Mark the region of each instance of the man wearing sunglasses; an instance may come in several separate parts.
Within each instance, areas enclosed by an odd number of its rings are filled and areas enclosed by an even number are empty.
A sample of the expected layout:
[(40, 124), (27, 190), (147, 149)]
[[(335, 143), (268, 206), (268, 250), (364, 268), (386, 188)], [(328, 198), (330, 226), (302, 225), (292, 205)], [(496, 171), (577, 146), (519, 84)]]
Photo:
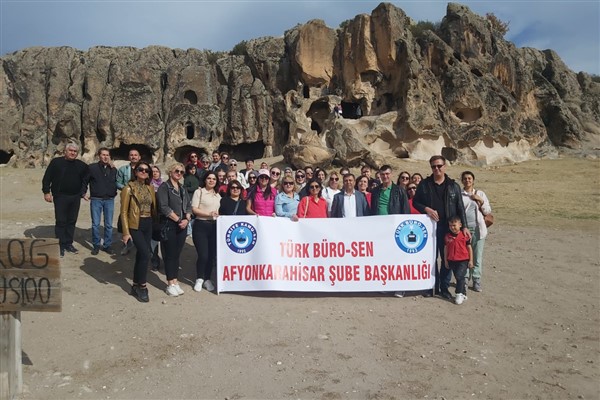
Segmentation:
[(451, 270), (445, 268), (444, 251), (444, 237), (449, 231), (448, 220), (455, 216), (460, 217), (464, 234), (469, 238), (471, 237), (467, 225), (460, 185), (446, 175), (446, 159), (440, 155), (433, 155), (429, 161), (432, 172), (430, 176), (420, 182), (413, 200), (413, 206), (420, 212), (427, 215), (437, 223), (436, 236), (437, 252), (441, 262), (436, 268), (437, 272), (434, 292), (449, 300), (453, 298), (449, 291), (449, 286), (451, 278)]

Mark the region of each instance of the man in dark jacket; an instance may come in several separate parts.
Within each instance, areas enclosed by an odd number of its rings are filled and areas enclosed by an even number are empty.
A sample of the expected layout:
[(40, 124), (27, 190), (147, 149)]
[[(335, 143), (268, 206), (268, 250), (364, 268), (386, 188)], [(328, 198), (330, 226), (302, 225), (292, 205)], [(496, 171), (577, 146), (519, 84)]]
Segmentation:
[(410, 214), (410, 210), (407, 193), (404, 189), (393, 183), (391, 178), (392, 168), (388, 165), (383, 165), (379, 171), (381, 179), (381, 185), (375, 188), (372, 193), (371, 204), (371, 215), (407, 214)]
[(99, 161), (90, 165), (88, 178), (86, 184), (89, 188), (90, 194), (83, 197), (87, 200), (91, 200), (90, 205), (90, 211), (92, 222), (92, 242), (93, 248), (91, 254), (96, 256), (101, 248), (100, 227), (101, 216), (104, 215), (104, 237), (102, 245), (102, 250), (109, 254), (115, 254), (111, 248), (112, 240), (112, 225), (114, 209), (114, 199), (117, 193), (117, 187), (116, 180), (117, 170), (111, 162), (111, 156), (108, 148), (103, 147), (98, 150)]
[(448, 289), (451, 278), (451, 271), (444, 267), (444, 237), (449, 232), (448, 221), (452, 216), (460, 216), (464, 232), (470, 239), (470, 233), (467, 226), (460, 186), (446, 175), (446, 159), (440, 155), (435, 155), (430, 158), (429, 162), (432, 169), (432, 175), (420, 182), (413, 200), (413, 206), (420, 212), (427, 215), (437, 223), (436, 236), (437, 252), (441, 262), (437, 267), (435, 293), (447, 299), (453, 299)]
[(79, 147), (76, 143), (69, 143), (65, 145), (64, 157), (54, 158), (48, 166), (42, 180), (42, 188), (45, 202), (54, 203), (55, 219), (55, 234), (60, 243), (60, 257), (64, 256), (65, 251), (77, 254), (78, 250), (73, 245), (73, 239), (80, 206), (80, 201), (86, 191), (86, 178), (88, 174), (88, 166), (82, 161), (77, 159)]
[(343, 175), (343, 190), (334, 195), (330, 217), (333, 218), (356, 217), (366, 216), (370, 215), (368, 203), (365, 195), (361, 192), (355, 189), (355, 176), (350, 173)]

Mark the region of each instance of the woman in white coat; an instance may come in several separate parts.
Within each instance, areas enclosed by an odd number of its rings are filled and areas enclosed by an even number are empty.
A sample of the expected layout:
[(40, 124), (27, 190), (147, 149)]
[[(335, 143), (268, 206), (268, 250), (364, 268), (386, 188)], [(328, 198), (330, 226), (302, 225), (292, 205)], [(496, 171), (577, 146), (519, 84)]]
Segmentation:
[(481, 281), (483, 261), (483, 253), (486, 237), (488, 232), (484, 216), (492, 213), (490, 204), (486, 194), (482, 191), (474, 188), (475, 177), (471, 171), (464, 171), (461, 175), (461, 180), (463, 184), (462, 197), (465, 209), (467, 224), (472, 235), (471, 242), (473, 250), (473, 260), (474, 268), (469, 270), (467, 279), (472, 279), (474, 291), (478, 292), (482, 291)]

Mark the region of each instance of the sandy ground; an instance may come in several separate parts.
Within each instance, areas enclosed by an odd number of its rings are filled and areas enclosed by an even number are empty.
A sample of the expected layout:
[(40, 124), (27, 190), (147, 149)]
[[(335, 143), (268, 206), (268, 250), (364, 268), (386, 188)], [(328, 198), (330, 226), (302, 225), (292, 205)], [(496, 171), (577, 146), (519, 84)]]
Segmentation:
[[(343, 295), (267, 293), (229, 294), (193, 293), (191, 286), (195, 253), (190, 239), (184, 248), (181, 277), (186, 294), (178, 298), (166, 298), (162, 273), (149, 273), (150, 304), (139, 303), (128, 294), (134, 256), (91, 256), (89, 206), (83, 202), (75, 239), (80, 255), (67, 255), (62, 262), (63, 305), (61, 313), (23, 312), (22, 319), (24, 361), (23, 373), (24, 387), (23, 399), (163, 399), (167, 398), (250, 399), (401, 399), (405, 398), (456, 399), (598, 399), (600, 395), (600, 187), (597, 160), (568, 160), (540, 161), (485, 169), (468, 168), (476, 173), (476, 187), (487, 191), (497, 220), (487, 238), (482, 293), (469, 292), (469, 299), (460, 307), (439, 298), (411, 296), (400, 299), (381, 294), (347, 294)], [(53, 237), (53, 206), (43, 201), (40, 182), (43, 171), (1, 168), (1, 237)], [(405, 162), (396, 166), (411, 172), (429, 173), (425, 163)], [(447, 172), (456, 179), (465, 168), (452, 165)]]

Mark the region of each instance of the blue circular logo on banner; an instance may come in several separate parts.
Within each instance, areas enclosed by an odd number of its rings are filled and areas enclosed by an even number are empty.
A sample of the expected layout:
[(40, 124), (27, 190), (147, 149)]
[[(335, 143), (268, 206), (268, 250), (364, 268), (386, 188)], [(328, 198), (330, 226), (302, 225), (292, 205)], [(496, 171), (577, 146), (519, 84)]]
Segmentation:
[(257, 239), (257, 233), (254, 226), (246, 222), (239, 222), (230, 226), (226, 234), (226, 243), (229, 248), (236, 253), (242, 254), (251, 251), (255, 246)]
[(406, 220), (397, 226), (395, 233), (395, 241), (399, 248), (404, 252), (412, 254), (421, 251), (427, 243), (428, 236), (428, 232), (423, 223), (415, 220)]

